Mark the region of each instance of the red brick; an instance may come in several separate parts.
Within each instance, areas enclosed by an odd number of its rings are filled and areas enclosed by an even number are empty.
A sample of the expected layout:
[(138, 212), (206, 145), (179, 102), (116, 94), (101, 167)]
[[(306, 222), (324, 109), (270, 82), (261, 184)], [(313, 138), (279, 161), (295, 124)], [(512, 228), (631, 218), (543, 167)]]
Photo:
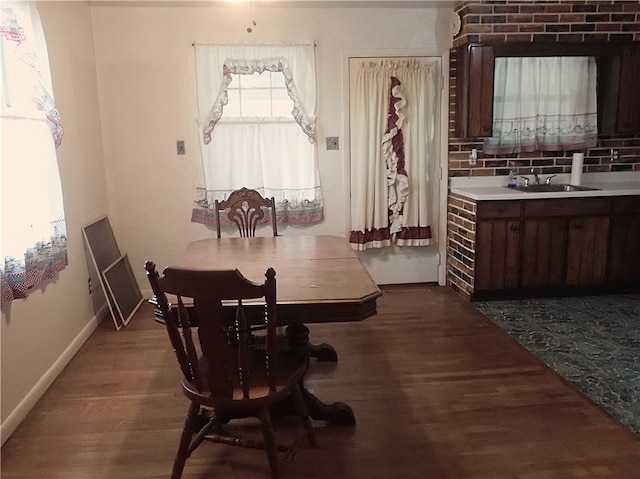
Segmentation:
[(520, 25), (519, 27), (519, 31), (522, 32), (543, 32), (544, 30), (544, 25), (540, 24), (530, 24), (528, 25)]
[(640, 2), (635, 2), (637, 3), (631, 2), (621, 2), (623, 9), (623, 11), (628, 12), (640, 12)]
[(619, 31), (621, 30), (621, 25), (616, 23), (602, 23), (604, 24), (600, 24), (596, 25), (596, 30), (599, 31), (606, 31), (610, 32)]
[(558, 15), (548, 14), (536, 14), (533, 19), (534, 23), (554, 23), (558, 22), (559, 18), (559, 16)]
[(545, 33), (543, 34), (533, 34), (533, 42), (539, 43), (543, 43), (545, 42), (550, 43), (554, 43), (558, 41), (558, 34), (554, 33)]
[(563, 4), (549, 4), (544, 6), (545, 12), (550, 13), (560, 13), (571, 12), (571, 5)]
[(480, 40), (481, 42), (492, 43), (502, 43), (506, 42), (506, 38), (505, 34), (481, 34), (480, 36)]
[(607, 4), (599, 4), (598, 7), (598, 12), (621, 12), (623, 9), (623, 5), (621, 2), (617, 2), (612, 4), (611, 3)]
[(533, 15), (525, 14), (519, 14), (517, 15), (509, 15), (507, 18), (507, 22), (510, 23), (529, 23), (533, 22)]
[(584, 35), (580, 34), (562, 34), (562, 33), (558, 35), (558, 42), (577, 43), (581, 43), (583, 40)]
[(532, 40), (532, 35), (530, 34), (520, 33), (518, 34), (509, 34), (508, 33), (507, 38), (509, 42), (520, 42), (524, 43), (531, 42)]
[(622, 25), (622, 31), (629, 32), (634, 31), (632, 32), (636, 32), (640, 31), (640, 23), (636, 23), (632, 24), (626, 24)]
[(568, 14), (566, 15), (560, 15), (559, 17), (559, 21), (563, 23), (583, 23), (585, 20), (585, 15), (577, 14)]
[(491, 33), (492, 31), (492, 26), (490, 25), (485, 25), (476, 24), (472, 25), (468, 25), (465, 32), (469, 34), (474, 33)]
[(518, 25), (508, 24), (498, 24), (493, 26), (493, 32), (496, 33), (501, 33), (518, 32)]

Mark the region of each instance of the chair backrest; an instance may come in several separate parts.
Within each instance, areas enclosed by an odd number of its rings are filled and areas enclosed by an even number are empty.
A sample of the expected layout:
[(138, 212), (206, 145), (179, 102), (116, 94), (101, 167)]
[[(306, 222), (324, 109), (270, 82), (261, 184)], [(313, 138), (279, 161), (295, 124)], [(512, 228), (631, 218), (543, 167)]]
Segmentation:
[(218, 237), (221, 237), (220, 216), (220, 211), (229, 210), (228, 215), (229, 220), (236, 224), (241, 237), (254, 237), (257, 225), (265, 216), (265, 208), (270, 208), (271, 212), (271, 220), (273, 236), (277, 236), (277, 226), (275, 200), (273, 197), (268, 199), (263, 197), (257, 191), (244, 187), (231, 193), (229, 197), (223, 201), (215, 200), (214, 204), (217, 232)]
[[(275, 272), (272, 267), (265, 272), (266, 281), (262, 284), (249, 281), (237, 270), (201, 271), (170, 267), (166, 267), (161, 278), (156, 270), (153, 262), (148, 261), (145, 265), (148, 278), (163, 316), (169, 337), (185, 379), (201, 392), (208, 391), (212, 397), (232, 398), (233, 384), (240, 384), (245, 398), (249, 398), (251, 381), (249, 359), (251, 343), (250, 322), (260, 322), (266, 326), (266, 367), (269, 377), (269, 390), (274, 391), (276, 386), (277, 366), (277, 334), (276, 287)], [(197, 344), (193, 338), (189, 315), (184, 304), (192, 301), (197, 315), (199, 346), (203, 356), (199, 357)], [(177, 308), (170, 307), (166, 294), (176, 295), (177, 299)], [(243, 300), (263, 300), (251, 302), (249, 314)]]

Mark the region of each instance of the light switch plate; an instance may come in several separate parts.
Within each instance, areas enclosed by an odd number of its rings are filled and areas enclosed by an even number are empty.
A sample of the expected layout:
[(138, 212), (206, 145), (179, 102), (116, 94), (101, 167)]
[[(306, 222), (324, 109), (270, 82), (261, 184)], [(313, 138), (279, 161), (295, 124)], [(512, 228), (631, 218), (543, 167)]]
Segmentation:
[(185, 155), (185, 145), (184, 141), (180, 140), (178, 140), (177, 143), (177, 154), (180, 155)]
[(339, 150), (339, 137), (326, 137), (326, 149), (329, 150)]

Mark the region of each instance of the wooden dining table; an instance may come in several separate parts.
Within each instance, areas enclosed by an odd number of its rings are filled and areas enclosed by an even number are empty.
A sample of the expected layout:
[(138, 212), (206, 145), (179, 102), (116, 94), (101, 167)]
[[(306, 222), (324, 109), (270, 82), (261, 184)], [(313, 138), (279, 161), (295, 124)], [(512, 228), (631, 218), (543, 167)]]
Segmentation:
[[(292, 348), (300, 348), (320, 360), (337, 361), (337, 354), (330, 344), (310, 345), (308, 323), (334, 323), (360, 321), (376, 314), (376, 299), (381, 296), (381, 291), (353, 251), (346, 238), (327, 235), (313, 236), (282, 236), (239, 238), (212, 238), (191, 242), (180, 256), (173, 262), (172, 266), (203, 270), (237, 269), (247, 278), (256, 282), (263, 282), (266, 269), (272, 267), (276, 271), (278, 314), (278, 323), (286, 328), (286, 335)], [(350, 407), (343, 403), (326, 404), (304, 388), (305, 398), (311, 417), (318, 420), (324, 420), (333, 425), (346, 425), (355, 424), (355, 417)]]

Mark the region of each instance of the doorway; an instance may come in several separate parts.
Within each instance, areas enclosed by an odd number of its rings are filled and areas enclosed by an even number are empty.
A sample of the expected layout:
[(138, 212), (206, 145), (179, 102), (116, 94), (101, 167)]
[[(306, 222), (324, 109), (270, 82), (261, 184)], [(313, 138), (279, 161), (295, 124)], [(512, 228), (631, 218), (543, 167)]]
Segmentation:
[[(367, 65), (389, 65), (410, 63), (432, 69), (432, 96), (432, 131), (428, 132), (431, 139), (428, 146), (430, 153), (418, 155), (421, 159), (408, 161), (406, 165), (409, 186), (415, 190), (423, 188), (420, 193), (421, 215), (427, 215), (431, 234), (430, 241), (415, 242), (421, 246), (398, 245), (394, 240), (382, 247), (361, 247), (357, 254), (378, 284), (434, 283), (445, 284), (446, 268), (446, 189), (447, 139), (441, 137), (446, 128), (443, 124), (443, 112), (447, 111), (442, 98), (449, 95), (443, 91), (442, 57), (413, 55), (367, 56), (352, 55), (348, 57), (349, 84), (347, 105), (348, 113), (348, 157), (349, 168), (347, 185), (351, 208), (348, 213), (351, 227), (359, 224), (359, 218), (353, 219), (363, 208), (352, 203), (365, 195), (369, 198), (381, 194), (364, 192), (358, 182), (363, 177), (361, 164), (357, 163), (363, 161), (362, 147), (363, 137), (370, 134), (362, 126), (358, 111), (354, 111), (353, 99), (357, 95), (362, 96), (362, 80), (357, 77)], [(413, 136), (413, 145), (422, 131), (415, 131), (418, 122), (412, 125), (407, 122), (403, 128), (415, 130), (405, 132), (405, 136)], [(364, 161), (380, 161), (377, 155), (368, 151)], [(417, 177), (428, 176), (425, 184), (417, 185)], [(377, 145), (377, 138), (371, 138), (371, 145)], [(384, 101), (377, 98), (371, 102)], [(424, 218), (420, 226), (424, 227)], [(414, 205), (417, 199), (413, 197)]]

